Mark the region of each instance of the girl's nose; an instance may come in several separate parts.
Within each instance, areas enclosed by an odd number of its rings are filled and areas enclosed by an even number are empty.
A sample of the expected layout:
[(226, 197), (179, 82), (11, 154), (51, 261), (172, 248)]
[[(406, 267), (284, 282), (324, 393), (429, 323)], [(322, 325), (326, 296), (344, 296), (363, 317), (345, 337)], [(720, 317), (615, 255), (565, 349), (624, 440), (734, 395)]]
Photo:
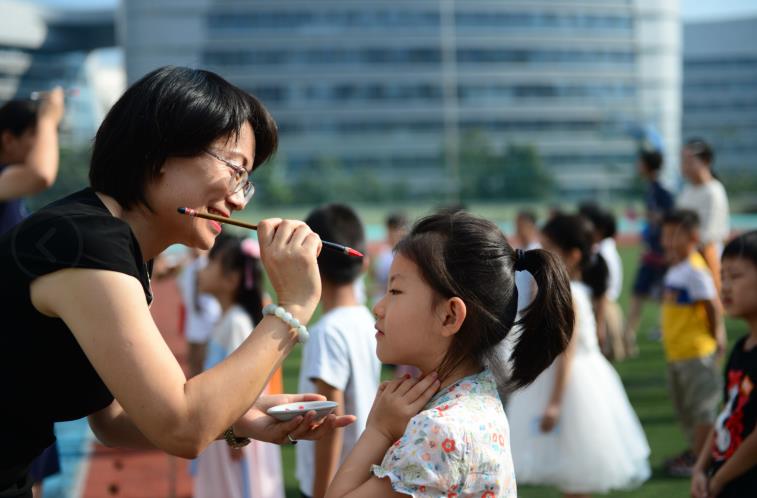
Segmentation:
[(380, 300), (375, 303), (372, 310), (374, 315), (374, 316), (378, 318), (383, 316), (383, 304), (384, 298), (383, 296)]

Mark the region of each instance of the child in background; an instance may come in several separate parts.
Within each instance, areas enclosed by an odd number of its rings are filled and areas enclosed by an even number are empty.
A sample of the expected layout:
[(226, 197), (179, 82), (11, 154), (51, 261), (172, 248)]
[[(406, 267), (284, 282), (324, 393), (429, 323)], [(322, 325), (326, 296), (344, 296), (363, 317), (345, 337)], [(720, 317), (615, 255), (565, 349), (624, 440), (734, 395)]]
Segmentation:
[[(515, 226), (515, 234), (522, 250), (526, 251), (542, 248), (539, 239), (539, 232), (536, 223), (537, 222), (536, 215), (531, 211), (525, 210), (520, 212), (516, 215)], [(518, 291), (518, 312), (524, 310), (532, 300), (536, 292), (536, 284), (533, 276), (526, 272), (517, 272), (515, 278)]]
[(730, 214), (728, 198), (725, 188), (713, 172), (713, 165), (715, 158), (714, 150), (707, 142), (699, 138), (688, 139), (682, 150), (681, 157), (681, 173), (686, 182), (676, 201), (676, 207), (680, 209), (690, 209), (699, 215), (700, 231), (699, 245), (702, 255), (712, 273), (717, 290), (720, 285), (720, 254), (724, 244), (730, 233)]
[(721, 414), (717, 417), (714, 428), (710, 433), (695, 465), (692, 480), (691, 493), (694, 498), (736, 498), (757, 496), (757, 435), (754, 430), (757, 419), (757, 392), (754, 388), (757, 381), (757, 230), (744, 234), (731, 241), (724, 249), (722, 257), (722, 301), (727, 313), (732, 317), (744, 320), (749, 328), (749, 334), (737, 341), (728, 360), (725, 376), (724, 405)]
[(602, 296), (607, 285), (607, 268), (602, 257), (593, 252), (593, 227), (589, 221), (578, 215), (558, 214), (542, 228), (542, 246), (562, 259), (570, 276), (576, 327), (566, 352), (528, 387), (511, 395), (507, 409), (512, 429), (512, 449), (516, 475), (521, 483), (555, 485), (568, 497), (585, 497), (592, 493), (602, 493), (615, 489), (625, 489), (641, 485), (650, 475), (648, 460), (650, 450), (641, 425), (627, 398), (619, 376), (599, 350), (591, 296)]
[(207, 252), (190, 247), (190, 260), (179, 275), (177, 283), (182, 300), (184, 317), (183, 322), (184, 335), (188, 344), (188, 366), (189, 370), (188, 377), (192, 377), (203, 371), (207, 342), (210, 335), (221, 314), (221, 308), (213, 296), (198, 291), (198, 274), (207, 264)]
[(385, 222), (386, 232), (386, 242), (379, 252), (376, 256), (373, 265), (374, 288), (373, 299), (375, 303), (385, 294), (389, 272), (394, 255), (393, 248), (404, 236), (407, 231), (407, 219), (404, 213), (396, 212), (388, 215)]
[[(337, 414), (354, 414), (357, 418), (355, 423), (315, 442), (300, 441), (296, 449), (297, 459), (297, 476), (303, 496), (322, 498), (338, 466), (352, 448), (364, 427), (380, 377), (380, 364), (375, 354), (376, 346), (374, 320), (370, 311), (356, 299), (353, 284), (363, 273), (367, 266), (367, 260), (355, 258), (333, 251), (322, 251), (317, 259), (322, 282), (321, 306), (323, 314), (318, 322), (310, 328), (310, 340), (304, 345), (299, 382), (299, 393), (316, 392), (338, 403)], [(313, 210), (305, 220), (309, 227), (323, 239), (345, 245), (365, 253), (365, 239), (363, 225), (355, 212), (348, 205), (330, 204)]]
[[(204, 368), (210, 369), (232, 353), (249, 336), (255, 324), (262, 320), (262, 311), (266, 297), (263, 290), (263, 274), (258, 243), (254, 240), (230, 236), (219, 236), (209, 254), (208, 263), (198, 274), (198, 290), (212, 295), (217, 299), (222, 311), (222, 316), (209, 338)], [(279, 446), (254, 440), (241, 449), (233, 449), (224, 440), (213, 442), (195, 461), (194, 498), (284, 498), (284, 490), (280, 451)], [(262, 394), (271, 394), (271, 387), (280, 371), (273, 378)]]
[(673, 208), (674, 202), (673, 195), (659, 182), (659, 174), (662, 169), (663, 161), (663, 154), (649, 144), (639, 150), (637, 164), (640, 175), (648, 184), (645, 197), (646, 217), (646, 224), (642, 232), (642, 239), (644, 246), (633, 286), (633, 290), (624, 335), (628, 355), (633, 357), (638, 355), (638, 348), (636, 340), (636, 334), (641, 317), (642, 309), (645, 299), (659, 300), (661, 296), (664, 277), (667, 270), (667, 263), (661, 241), (661, 223), (664, 216)]
[(679, 477), (690, 477), (697, 457), (701, 451), (715, 419), (721, 391), (720, 377), (717, 362), (717, 353), (725, 349), (725, 330), (719, 324), (723, 323), (720, 314), (715, 285), (705, 261), (697, 250), (699, 221), (697, 213), (687, 210), (675, 210), (665, 216), (662, 223), (662, 241), (670, 267), (665, 277), (662, 310), (662, 336), (667, 365), (670, 393), (678, 419), (690, 447), (680, 455), (667, 461), (664, 466), (668, 474)]
[(501, 372), (494, 349), (511, 331), (517, 314), (517, 292), (514, 280), (515, 272), (527, 270), (535, 276), (540, 290), (522, 319), (522, 329), (513, 351), (512, 385), (518, 388), (531, 382), (567, 345), (574, 322), (567, 276), (558, 261), (544, 250), (514, 251), (496, 225), (467, 213), (446, 211), (421, 219), (397, 246), (390, 273), (387, 294), (375, 306), (378, 356), (383, 362), (415, 365), (426, 375), (421, 379), (409, 377), (383, 383), (378, 391), (363, 434), (333, 480), (326, 497), (358, 496), (362, 498), (411, 496), (418, 497), (516, 497), (516, 486), (510, 453), (510, 431), (496, 388), (495, 373)]
[(612, 212), (594, 203), (583, 203), (579, 208), (579, 213), (590, 221), (594, 227), (594, 236), (595, 248), (605, 261), (608, 271), (607, 288), (603, 296), (593, 296), (594, 310), (597, 321), (597, 327), (601, 350), (609, 360), (623, 360), (627, 355), (625, 341), (623, 335), (623, 313), (618, 301), (622, 291), (623, 277), (623, 270), (622, 261), (616, 245), (617, 223), (615, 217)]

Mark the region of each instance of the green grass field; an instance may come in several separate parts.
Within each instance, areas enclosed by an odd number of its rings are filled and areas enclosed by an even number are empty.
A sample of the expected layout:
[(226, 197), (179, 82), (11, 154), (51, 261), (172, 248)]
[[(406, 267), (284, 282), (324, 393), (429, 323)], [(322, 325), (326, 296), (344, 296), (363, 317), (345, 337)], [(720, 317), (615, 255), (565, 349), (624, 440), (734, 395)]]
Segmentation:
[[(665, 363), (660, 343), (649, 339), (648, 332), (657, 327), (658, 308), (650, 304), (645, 309), (639, 333), (640, 354), (637, 358), (620, 363), (616, 366), (626, 388), (627, 393), (642, 423), (651, 447), (652, 479), (634, 491), (616, 492), (605, 496), (632, 498), (676, 498), (689, 496), (689, 483), (687, 479), (675, 479), (664, 476), (661, 467), (664, 459), (684, 449), (684, 439), (674, 420), (672, 406), (667, 393), (665, 378)], [(638, 256), (638, 248), (620, 248), (624, 264), (624, 291), (620, 302), (626, 310)], [(300, 497), (295, 477), (294, 448), (283, 446), (287, 498)], [(284, 362), (284, 380), (286, 392), (296, 392), (301, 349), (297, 348)], [(519, 489), (519, 496), (525, 498), (549, 498), (562, 496), (553, 488), (530, 487), (524, 486)], [(742, 322), (730, 320), (727, 324), (730, 344), (747, 332), (746, 325)]]

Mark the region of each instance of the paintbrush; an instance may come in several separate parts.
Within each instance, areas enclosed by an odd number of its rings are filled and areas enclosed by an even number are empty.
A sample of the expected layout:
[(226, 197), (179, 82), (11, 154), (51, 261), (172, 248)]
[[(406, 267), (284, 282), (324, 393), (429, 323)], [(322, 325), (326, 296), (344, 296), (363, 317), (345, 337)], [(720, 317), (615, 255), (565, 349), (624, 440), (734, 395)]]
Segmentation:
[[(190, 216), (211, 220), (252, 230), (257, 230), (257, 226), (255, 225), (230, 218), (206, 213), (200, 213), (193, 209), (185, 207), (179, 207), (177, 212)], [(362, 253), (352, 248), (344, 246), (340, 244), (322, 240), (322, 244), (328, 248), (342, 253), (349, 256), (358, 257), (365, 257)]]

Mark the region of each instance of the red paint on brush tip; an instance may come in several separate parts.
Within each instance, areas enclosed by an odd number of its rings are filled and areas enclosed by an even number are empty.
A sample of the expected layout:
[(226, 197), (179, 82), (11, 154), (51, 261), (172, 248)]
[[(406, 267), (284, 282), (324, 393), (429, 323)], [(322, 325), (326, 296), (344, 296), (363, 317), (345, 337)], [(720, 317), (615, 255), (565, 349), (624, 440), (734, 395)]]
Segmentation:
[(345, 249), (345, 253), (350, 256), (360, 257), (364, 257), (364, 255), (360, 252), (354, 249), (348, 247), (346, 248)]

